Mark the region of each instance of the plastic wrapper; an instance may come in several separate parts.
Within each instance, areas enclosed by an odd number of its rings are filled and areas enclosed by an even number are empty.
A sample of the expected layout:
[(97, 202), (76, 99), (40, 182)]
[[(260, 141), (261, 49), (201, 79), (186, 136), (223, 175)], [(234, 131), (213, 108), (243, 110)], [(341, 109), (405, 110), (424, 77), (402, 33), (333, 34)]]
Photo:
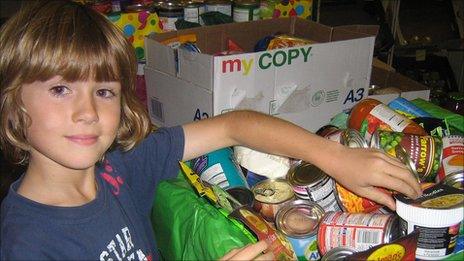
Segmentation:
[(216, 208), (210, 204), (207, 200), (198, 196), (191, 186), (181, 174), (178, 178), (171, 180), (161, 182), (157, 189), (152, 212), (152, 222), (159, 250), (162, 257), (167, 260), (216, 260), (223, 256), (232, 249), (242, 247), (252, 242), (242, 230)]
[(418, 98), (410, 101), (415, 105), (430, 114), (435, 118), (444, 119), (447, 125), (450, 127), (452, 134), (460, 134), (460, 135), (464, 134), (464, 116), (457, 114), (442, 108), (439, 106), (425, 100)]

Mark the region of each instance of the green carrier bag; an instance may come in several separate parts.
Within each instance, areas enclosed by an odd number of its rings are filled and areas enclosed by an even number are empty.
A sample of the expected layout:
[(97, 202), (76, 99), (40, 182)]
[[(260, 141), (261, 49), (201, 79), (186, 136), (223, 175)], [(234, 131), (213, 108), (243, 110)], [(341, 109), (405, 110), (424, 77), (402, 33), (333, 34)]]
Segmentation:
[(230, 220), (215, 207), (209, 203), (206, 199), (199, 197), (192, 187), (187, 181), (181, 172), (176, 179), (164, 181), (159, 184), (155, 197), (151, 218), (159, 251), (162, 259), (169, 260), (217, 260), (223, 256), (232, 249), (242, 247), (253, 242), (242, 230), (242, 229)]

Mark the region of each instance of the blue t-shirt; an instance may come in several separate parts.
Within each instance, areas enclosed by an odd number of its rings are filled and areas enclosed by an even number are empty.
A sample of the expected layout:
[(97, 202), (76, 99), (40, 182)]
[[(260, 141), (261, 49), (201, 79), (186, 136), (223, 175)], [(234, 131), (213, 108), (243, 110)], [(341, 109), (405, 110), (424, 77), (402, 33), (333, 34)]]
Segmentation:
[(184, 136), (181, 126), (171, 128), (163, 128), (150, 135), (140, 144), (129, 152), (114, 151), (107, 154), (103, 163), (97, 165), (96, 174), (98, 189), (96, 199), (82, 206), (76, 207), (56, 207), (38, 203), (21, 196), (16, 192), (22, 179), (13, 183), (1, 207), (0, 256), (2, 260), (21, 259), (33, 260), (42, 259), (73, 260), (159, 260), (150, 219), (151, 209), (156, 186), (160, 181), (176, 177), (178, 170), (178, 161), (183, 158)]

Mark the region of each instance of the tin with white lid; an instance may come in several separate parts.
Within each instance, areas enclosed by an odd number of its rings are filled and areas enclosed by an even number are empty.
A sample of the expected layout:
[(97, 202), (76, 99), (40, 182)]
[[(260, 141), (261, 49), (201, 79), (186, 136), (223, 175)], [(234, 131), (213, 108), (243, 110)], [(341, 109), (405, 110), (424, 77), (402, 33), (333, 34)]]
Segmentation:
[(395, 196), (396, 200), (396, 211), (400, 218), (400, 232), (404, 235), (408, 234), (417, 229), (419, 230), (419, 235), (416, 253), (416, 258), (423, 260), (434, 260), (443, 259), (453, 253), (459, 231), (460, 225), (463, 220), (463, 208), (464, 196), (459, 189), (442, 184), (438, 184), (424, 190), (422, 196), (414, 200), (402, 195)]

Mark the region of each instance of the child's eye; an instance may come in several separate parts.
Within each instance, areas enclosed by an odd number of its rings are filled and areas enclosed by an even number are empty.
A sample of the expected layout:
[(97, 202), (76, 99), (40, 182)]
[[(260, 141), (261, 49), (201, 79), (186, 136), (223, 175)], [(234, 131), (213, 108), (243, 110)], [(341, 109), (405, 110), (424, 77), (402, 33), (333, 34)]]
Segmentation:
[(50, 91), (53, 95), (58, 96), (62, 96), (67, 94), (70, 93), (70, 89), (68, 87), (61, 85), (57, 85), (59, 86), (55, 86), (51, 88), (50, 87)]
[(97, 95), (97, 96), (105, 98), (111, 98), (116, 96), (115, 92), (111, 91), (113, 90), (105, 89), (99, 89), (99, 91), (98, 89), (96, 93)]

